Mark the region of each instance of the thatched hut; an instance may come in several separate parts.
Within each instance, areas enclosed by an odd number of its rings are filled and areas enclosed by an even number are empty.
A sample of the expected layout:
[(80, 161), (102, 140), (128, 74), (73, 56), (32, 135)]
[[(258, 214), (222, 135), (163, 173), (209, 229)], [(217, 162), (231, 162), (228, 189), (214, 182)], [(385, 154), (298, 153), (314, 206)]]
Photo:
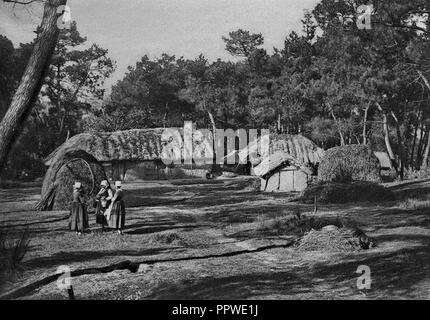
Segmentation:
[(324, 157), (319, 166), (318, 175), (318, 179), (322, 181), (343, 182), (360, 181), (379, 182), (381, 181), (380, 172), (380, 164), (378, 159), (368, 146), (362, 145), (347, 145), (345, 146), (337, 147), (327, 150)]
[(308, 183), (312, 174), (312, 170), (285, 151), (276, 151), (265, 159), (254, 168), (254, 173), (261, 178), (261, 191), (272, 192), (282, 192), (303, 191), (308, 185)]
[[(313, 142), (302, 135), (281, 134), (271, 133), (268, 137), (260, 137), (250, 142), (247, 147), (238, 151), (236, 157), (243, 162), (247, 160), (252, 165), (251, 174), (255, 174), (254, 169), (262, 161), (278, 151), (284, 152), (293, 158), (300, 164), (316, 168), (321, 161), (324, 155), (324, 150), (320, 148)], [(269, 148), (264, 148), (261, 144), (268, 140)]]
[(51, 165), (46, 174), (43, 182), (41, 199), (36, 206), (36, 210), (68, 210), (72, 199), (73, 186), (74, 182), (78, 181), (82, 183), (84, 193), (89, 197), (93, 197), (97, 194), (99, 185), (101, 181), (106, 179), (106, 175), (103, 167), (93, 156), (82, 150), (72, 150), (59, 155), (55, 162)]
[[(166, 129), (160, 128), (153, 129), (137, 129), (113, 132), (101, 133), (85, 133), (74, 136), (59, 147), (50, 155), (45, 160), (45, 165), (49, 166), (58, 161), (64, 153), (75, 150), (82, 150), (90, 154), (103, 165), (109, 178), (113, 180), (125, 180), (130, 181), (142, 179), (145, 180), (155, 180), (191, 176), (204, 176), (210, 167), (204, 165), (198, 166), (191, 164), (189, 165), (167, 166), (162, 162), (163, 153), (163, 147), (166, 143), (175, 144), (177, 143), (181, 150), (183, 149), (182, 141), (163, 141), (163, 133)], [(181, 135), (183, 135), (183, 128), (174, 129)], [(177, 139), (181, 140), (181, 136)]]

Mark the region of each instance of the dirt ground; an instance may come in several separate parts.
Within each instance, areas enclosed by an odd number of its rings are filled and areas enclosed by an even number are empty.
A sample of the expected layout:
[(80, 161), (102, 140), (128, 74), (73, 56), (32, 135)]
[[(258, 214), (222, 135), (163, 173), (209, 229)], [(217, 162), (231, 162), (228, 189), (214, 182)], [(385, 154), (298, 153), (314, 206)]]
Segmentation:
[[(371, 249), (353, 253), (299, 252), (292, 244), (296, 237), (286, 234), (268, 234), (255, 232), (255, 226), (267, 220), (296, 214), (313, 215), (313, 206), (289, 201), (296, 195), (261, 193), (241, 188), (234, 184), (219, 181), (182, 185), (177, 182), (162, 181), (124, 184), (128, 195), (126, 231), (122, 237), (111, 231), (103, 233), (95, 223), (95, 215), (90, 215), (90, 232), (80, 237), (67, 230), (67, 212), (36, 212), (31, 209), (39, 197), (40, 187), (0, 189), (0, 220), (3, 228), (12, 228), (12, 232), (17, 235), (27, 228), (31, 233), (30, 247), (23, 264), (24, 270), (18, 278), (12, 279), (3, 286), (1, 298), (34, 299), (67, 299), (67, 292), (58, 288), (55, 276), (59, 266), (68, 266), (72, 271), (72, 284), (77, 299), (430, 299), (430, 181), (420, 181), (389, 185), (400, 200), (384, 203), (356, 203), (344, 205), (319, 205), (318, 216), (352, 220), (378, 245)], [(357, 267), (367, 265), (371, 271), (371, 289), (362, 291), (357, 288)]]

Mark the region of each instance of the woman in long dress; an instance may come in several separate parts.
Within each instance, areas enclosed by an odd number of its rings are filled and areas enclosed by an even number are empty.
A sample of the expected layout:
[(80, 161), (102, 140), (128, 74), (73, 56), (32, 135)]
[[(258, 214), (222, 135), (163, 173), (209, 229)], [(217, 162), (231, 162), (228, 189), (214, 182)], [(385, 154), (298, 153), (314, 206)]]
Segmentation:
[(107, 210), (111, 203), (111, 201), (113, 197), (113, 192), (108, 181), (104, 179), (101, 183), (101, 188), (97, 195), (96, 196), (96, 223), (102, 225), (102, 231), (107, 224), (107, 221), (105, 215), (105, 211)]
[(69, 227), (71, 231), (75, 231), (77, 235), (81, 235), (89, 225), (88, 224), (88, 215), (87, 213), (85, 199), (81, 183), (79, 182), (74, 183), (73, 200), (71, 207), (70, 215), (69, 220)]
[(119, 234), (122, 234), (122, 230), (125, 225), (125, 206), (123, 192), (120, 181), (116, 181), (115, 184), (116, 189), (110, 206), (108, 210), (107, 219), (109, 228), (115, 228)]

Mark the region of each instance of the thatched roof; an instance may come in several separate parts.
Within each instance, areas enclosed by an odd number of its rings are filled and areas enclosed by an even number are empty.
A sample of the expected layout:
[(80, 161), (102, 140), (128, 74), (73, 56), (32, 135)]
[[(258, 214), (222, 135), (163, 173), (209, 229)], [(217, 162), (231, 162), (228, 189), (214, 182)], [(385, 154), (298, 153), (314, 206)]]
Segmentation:
[(321, 162), (324, 155), (324, 150), (320, 148), (313, 142), (309, 139), (301, 135), (279, 134), (275, 134), (271, 133), (270, 135), (253, 141), (248, 144), (248, 147), (238, 152), (235, 151), (231, 153), (237, 153), (238, 158), (243, 161), (249, 154), (257, 153), (260, 149), (259, 148), (262, 141), (269, 140), (269, 154), (261, 154), (261, 158), (266, 158), (277, 151), (284, 151), (301, 164), (315, 164)]
[(308, 168), (298, 160), (290, 155), (290, 154), (284, 151), (280, 151), (278, 150), (269, 156), (264, 159), (259, 165), (254, 168), (254, 173), (258, 176), (262, 177), (270, 173), (283, 166), (292, 166), (297, 168), (307, 173), (308, 174), (312, 174), (312, 170)]
[(153, 160), (161, 158), (162, 148), (163, 143), (162, 138), (162, 134), (165, 129), (159, 128), (154, 129), (137, 129), (103, 133), (84, 133), (74, 136), (68, 140), (59, 147), (45, 159), (45, 165), (50, 165), (58, 160), (65, 153), (76, 150), (82, 150), (92, 155), (100, 162), (106, 162), (126, 160)]

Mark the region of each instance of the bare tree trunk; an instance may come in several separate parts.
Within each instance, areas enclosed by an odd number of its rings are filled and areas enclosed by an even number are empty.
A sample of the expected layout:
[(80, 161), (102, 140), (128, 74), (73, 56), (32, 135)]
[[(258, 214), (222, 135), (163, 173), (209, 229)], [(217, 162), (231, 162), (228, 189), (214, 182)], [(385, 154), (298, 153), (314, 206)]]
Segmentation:
[(396, 123), (396, 131), (398, 144), (399, 148), (400, 164), (400, 177), (402, 181), (404, 177), (405, 163), (405, 154), (403, 144), (402, 136), (400, 128), (400, 125), (397, 116), (393, 113), (395, 112), (391, 111), (391, 114)]
[(334, 113), (333, 109), (332, 109), (330, 104), (327, 104), (329, 108), (331, 115), (335, 121), (338, 132), (340, 138), (341, 146), (343, 146), (345, 145), (345, 141), (344, 136), (341, 130), (339, 122), (337, 118)]
[(277, 126), (277, 132), (280, 133), (281, 133), (281, 115), (282, 114), (278, 113)]
[(370, 107), (370, 103), (368, 103), (368, 104), (364, 110), (364, 114), (363, 129), (363, 134), (362, 132), (363, 140), (363, 145), (366, 145), (367, 143), (367, 123), (368, 111)]
[(213, 146), (214, 146), (212, 170), (215, 171), (217, 170), (218, 166), (216, 160), (216, 150), (217, 148), (215, 147), (217, 142), (216, 137), (216, 124), (212, 113), (208, 110), (207, 111), (212, 127), (213, 135)]
[(214, 142), (215, 140), (216, 130), (216, 126), (215, 121), (213, 115), (210, 111), (207, 111), (212, 127)]
[(57, 12), (58, 7), (66, 4), (67, 0), (46, 0), (44, 7), (44, 11), (42, 20), (38, 35), (30, 58), (17, 90), (14, 95), (10, 106), (0, 124), (0, 174), (5, 166), (9, 152), (21, 130), (24, 122), (30, 113), (37, 98), (45, 76), (49, 66), (51, 58), (58, 40), (59, 30), (57, 26), (57, 20), (59, 16)]
[(390, 143), (388, 125), (388, 120), (386, 114), (382, 108), (379, 103), (376, 103), (377, 106), (379, 111), (381, 112), (383, 119), (382, 123), (383, 125), (384, 134), (384, 138), (386, 146), (387, 152), (389, 156), (392, 161), (395, 161), (395, 156)]
[(414, 156), (415, 152), (416, 144), (417, 137), (419, 124), (417, 123), (415, 126), (413, 138), (412, 148), (411, 149), (410, 156), (410, 160), (409, 160), (411, 168), (412, 167), (414, 167)]
[(422, 158), (423, 147), (425, 147), (424, 144), (424, 139), (427, 139), (426, 133), (424, 129), (424, 121), (421, 121), (420, 130), (420, 134), (419, 141), (418, 145), (417, 150), (416, 162), (417, 166), (421, 164)]
[(426, 170), (428, 167), (428, 160), (430, 149), (430, 134), (429, 132), (428, 137), (427, 144), (425, 149), (421, 166), (421, 170)]

